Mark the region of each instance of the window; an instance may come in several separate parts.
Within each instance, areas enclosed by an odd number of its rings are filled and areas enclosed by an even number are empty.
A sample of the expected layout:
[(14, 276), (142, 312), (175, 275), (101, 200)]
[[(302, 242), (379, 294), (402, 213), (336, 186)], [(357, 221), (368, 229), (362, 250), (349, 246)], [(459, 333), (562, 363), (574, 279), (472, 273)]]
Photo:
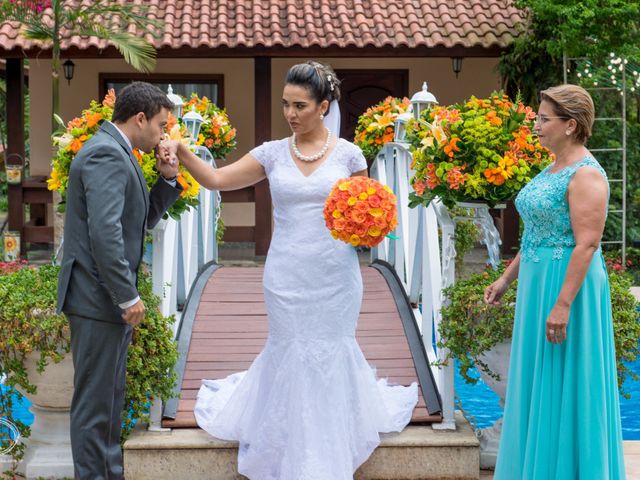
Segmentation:
[(113, 88), (117, 92), (126, 85), (134, 81), (144, 81), (156, 85), (161, 89), (166, 92), (170, 84), (174, 93), (178, 94), (186, 98), (190, 97), (192, 93), (197, 93), (200, 97), (205, 96), (220, 107), (224, 107), (223, 82), (223, 75), (181, 74), (142, 74), (120, 73), (103, 73), (99, 75), (100, 89), (100, 98), (103, 98), (109, 89)]

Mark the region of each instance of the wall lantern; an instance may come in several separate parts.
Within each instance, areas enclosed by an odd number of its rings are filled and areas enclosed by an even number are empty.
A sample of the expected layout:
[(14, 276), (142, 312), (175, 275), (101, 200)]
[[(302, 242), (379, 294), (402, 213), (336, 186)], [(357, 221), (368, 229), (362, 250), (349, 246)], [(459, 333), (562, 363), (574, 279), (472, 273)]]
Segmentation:
[(420, 119), (421, 113), (425, 110), (430, 108), (434, 105), (438, 104), (438, 101), (432, 93), (428, 91), (427, 83), (425, 81), (422, 86), (422, 90), (414, 94), (411, 99), (411, 103), (414, 117), (417, 121)]
[(69, 59), (67, 59), (63, 64), (64, 77), (68, 82), (69, 86), (74, 74), (75, 64)]
[(190, 143), (194, 144), (197, 140), (199, 134), (200, 128), (204, 120), (202, 116), (195, 110), (195, 106), (192, 105), (191, 111), (185, 114), (182, 118), (183, 122), (190, 134)]
[(177, 119), (182, 116), (182, 111), (184, 103), (181, 97), (173, 92), (172, 85), (170, 84), (168, 85), (167, 96), (168, 98), (174, 106), (172, 110), (173, 116)]
[(453, 57), (451, 58), (452, 62), (452, 67), (455, 74), (456, 78), (457, 79), (460, 72), (461, 72), (462, 68), (463, 57)]

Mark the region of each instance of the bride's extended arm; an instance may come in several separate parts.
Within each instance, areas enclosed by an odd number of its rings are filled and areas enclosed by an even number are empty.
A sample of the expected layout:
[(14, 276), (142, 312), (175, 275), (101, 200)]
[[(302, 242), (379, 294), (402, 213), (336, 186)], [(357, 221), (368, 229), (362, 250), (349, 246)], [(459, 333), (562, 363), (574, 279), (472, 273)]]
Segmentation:
[(204, 187), (210, 190), (218, 190), (223, 191), (240, 189), (258, 182), (267, 177), (263, 167), (251, 154), (247, 154), (232, 164), (219, 168), (214, 168), (194, 154), (182, 143), (176, 142), (177, 148), (176, 152), (178, 159), (198, 182)]

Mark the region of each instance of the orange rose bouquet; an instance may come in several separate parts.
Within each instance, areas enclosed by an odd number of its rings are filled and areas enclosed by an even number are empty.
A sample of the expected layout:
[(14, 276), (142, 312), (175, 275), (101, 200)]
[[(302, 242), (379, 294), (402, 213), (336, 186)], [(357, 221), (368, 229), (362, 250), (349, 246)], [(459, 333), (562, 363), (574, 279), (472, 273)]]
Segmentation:
[(325, 202), (324, 215), (326, 225), (334, 239), (340, 240), (353, 246), (365, 246), (372, 247), (378, 245), (397, 225), (396, 197), (390, 188), (369, 177), (357, 176), (338, 180), (335, 184)]

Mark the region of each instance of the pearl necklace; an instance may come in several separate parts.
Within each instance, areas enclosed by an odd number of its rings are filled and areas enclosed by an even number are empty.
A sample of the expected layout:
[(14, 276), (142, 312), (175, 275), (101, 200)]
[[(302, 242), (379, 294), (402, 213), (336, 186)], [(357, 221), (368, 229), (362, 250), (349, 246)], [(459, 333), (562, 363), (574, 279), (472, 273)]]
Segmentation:
[(327, 137), (325, 142), (322, 148), (318, 153), (311, 155), (303, 155), (298, 148), (296, 142), (296, 135), (297, 134), (293, 133), (292, 138), (292, 148), (294, 153), (297, 158), (303, 161), (307, 162), (311, 162), (319, 159), (323, 157), (326, 153), (329, 147), (331, 136), (331, 131), (327, 128)]

